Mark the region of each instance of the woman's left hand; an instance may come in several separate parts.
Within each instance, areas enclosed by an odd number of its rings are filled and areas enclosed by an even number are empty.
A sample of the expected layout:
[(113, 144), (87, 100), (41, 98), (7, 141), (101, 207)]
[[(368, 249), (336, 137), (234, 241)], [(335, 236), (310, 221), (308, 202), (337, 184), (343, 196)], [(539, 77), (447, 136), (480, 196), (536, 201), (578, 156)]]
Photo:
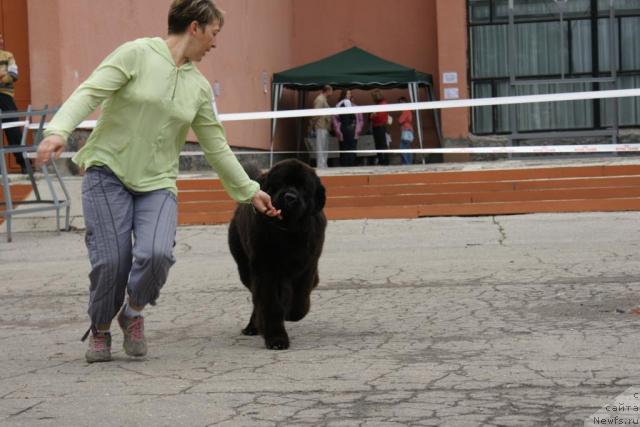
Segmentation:
[(281, 210), (276, 209), (272, 204), (270, 195), (260, 189), (254, 196), (251, 201), (252, 204), (256, 210), (258, 212), (271, 217), (277, 217), (282, 220)]

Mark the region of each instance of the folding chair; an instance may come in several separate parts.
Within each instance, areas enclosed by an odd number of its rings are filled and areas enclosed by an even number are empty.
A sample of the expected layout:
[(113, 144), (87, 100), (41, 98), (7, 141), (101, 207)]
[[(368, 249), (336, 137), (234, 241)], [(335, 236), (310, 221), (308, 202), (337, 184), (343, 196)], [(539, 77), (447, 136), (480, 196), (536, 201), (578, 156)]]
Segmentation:
[[(54, 188), (53, 179), (49, 171), (49, 166), (42, 166), (43, 179), (47, 186), (51, 197), (50, 199), (42, 199), (31, 163), (26, 155), (35, 152), (39, 143), (42, 139), (45, 121), (48, 115), (53, 114), (56, 110), (49, 110), (46, 105), (42, 110), (32, 110), (30, 105), (26, 111), (20, 112), (0, 113), (0, 122), (2, 122), (2, 133), (6, 128), (19, 126), (23, 127), (21, 142), (19, 146), (8, 146), (0, 145), (0, 169), (4, 200), (0, 206), (5, 208), (0, 213), (5, 219), (8, 243), (12, 241), (12, 219), (15, 215), (54, 210), (56, 214), (56, 222), (58, 234), (61, 229), (61, 217), (60, 213), (61, 209), (65, 208), (65, 230), (69, 230), (70, 214), (70, 207), (71, 203), (69, 194), (55, 162), (50, 162), (54, 174), (63, 192), (62, 198)], [(12, 198), (7, 166), (4, 155), (9, 153), (24, 153), (27, 160), (25, 166), (32, 188), (35, 200), (20, 201), (20, 206), (15, 206)], [(27, 140), (30, 130), (36, 130), (33, 138), (34, 144), (27, 144)], [(3, 122), (10, 118), (24, 118), (23, 122)], [(32, 124), (32, 118), (39, 118), (38, 123)]]

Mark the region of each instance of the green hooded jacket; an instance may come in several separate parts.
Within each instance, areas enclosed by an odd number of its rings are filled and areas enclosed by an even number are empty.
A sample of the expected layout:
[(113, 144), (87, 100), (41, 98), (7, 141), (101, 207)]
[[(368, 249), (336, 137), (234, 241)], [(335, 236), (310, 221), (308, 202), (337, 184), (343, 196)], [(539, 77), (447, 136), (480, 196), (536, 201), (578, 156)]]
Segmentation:
[(127, 188), (139, 192), (146, 192), (165, 188), (177, 194), (176, 180), (178, 173), (179, 155), (190, 127), (194, 131), (207, 160), (218, 174), (226, 191), (234, 200), (245, 203), (250, 201), (259, 189), (259, 184), (249, 179), (229, 147), (224, 130), (214, 111), (214, 100), (210, 84), (190, 61), (178, 68), (164, 40), (158, 37), (140, 39), (126, 43), (109, 55), (97, 68), (86, 81), (81, 84), (59, 110), (45, 131), (45, 136), (55, 134), (67, 139), (76, 126), (101, 104), (102, 108), (100, 117), (85, 146), (74, 156), (73, 161), (82, 168), (98, 165), (108, 166)]

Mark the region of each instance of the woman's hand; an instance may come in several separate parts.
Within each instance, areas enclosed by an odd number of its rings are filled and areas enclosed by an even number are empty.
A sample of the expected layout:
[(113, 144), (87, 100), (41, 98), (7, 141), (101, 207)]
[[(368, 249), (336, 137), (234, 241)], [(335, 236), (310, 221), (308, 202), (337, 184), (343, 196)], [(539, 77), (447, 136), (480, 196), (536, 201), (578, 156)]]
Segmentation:
[(66, 142), (61, 136), (57, 135), (50, 135), (42, 140), (39, 145), (37, 151), (36, 164), (37, 168), (49, 162), (52, 158), (55, 159), (59, 158), (61, 154), (64, 150), (66, 146)]
[(256, 210), (258, 212), (271, 217), (277, 217), (282, 219), (281, 210), (276, 209), (272, 204), (270, 195), (260, 189), (254, 196), (251, 201), (252, 204)]

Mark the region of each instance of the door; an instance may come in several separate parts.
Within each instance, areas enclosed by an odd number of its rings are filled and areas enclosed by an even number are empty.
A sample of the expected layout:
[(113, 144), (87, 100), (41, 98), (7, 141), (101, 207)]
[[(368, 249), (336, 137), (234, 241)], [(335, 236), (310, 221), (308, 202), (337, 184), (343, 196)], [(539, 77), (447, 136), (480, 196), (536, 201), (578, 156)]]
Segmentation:
[[(0, 32), (3, 34), (5, 42), (5, 50), (12, 52), (14, 56), (19, 69), (20, 78), (15, 87), (15, 101), (19, 110), (24, 110), (28, 107), (31, 98), (30, 87), (30, 74), (29, 53), (27, 0), (0, 0)], [(13, 155), (7, 155), (6, 160), (9, 167), (9, 171), (19, 171), (20, 169), (16, 163)], [(3, 144), (7, 144), (6, 137), (4, 137)]]

